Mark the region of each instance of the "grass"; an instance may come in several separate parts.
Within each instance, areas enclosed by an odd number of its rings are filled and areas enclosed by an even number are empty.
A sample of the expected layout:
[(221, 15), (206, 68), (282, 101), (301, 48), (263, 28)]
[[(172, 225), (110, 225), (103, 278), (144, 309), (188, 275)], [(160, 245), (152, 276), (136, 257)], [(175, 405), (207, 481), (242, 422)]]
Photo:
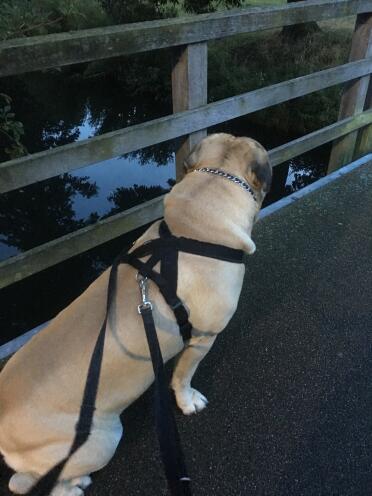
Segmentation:
[[(209, 43), (209, 100), (214, 101), (230, 96), (239, 94), (344, 63), (347, 61), (350, 48), (351, 36), (355, 20), (355, 15), (343, 18), (320, 22), (318, 24), (321, 30), (298, 40), (291, 41), (281, 36), (281, 29), (261, 31), (244, 35), (240, 35)], [(336, 87), (302, 98), (297, 101), (277, 106), (251, 117), (261, 124), (269, 118), (271, 124), (274, 128), (286, 129), (291, 135), (295, 130), (300, 134), (311, 131), (336, 120), (337, 116), (341, 89)], [(286, 0), (245, 0), (243, 7), (250, 7), (286, 5)], [(81, 7), (84, 3), (83, 0), (69, 0), (69, 4)], [(57, 6), (63, 5), (62, 0), (52, 0)], [(10, 6), (9, 0), (0, 0), (0, 3)], [(181, 5), (178, 10), (179, 15), (185, 15)], [(20, 4), (28, 4), (27, 0), (16, 0)], [(95, 5), (98, 0), (91, 0)]]
[[(281, 36), (281, 30), (274, 30), (238, 36), (210, 43), (209, 58), (209, 100), (214, 101), (263, 87), (342, 64), (347, 62), (350, 49), (353, 20), (349, 18), (346, 23), (322, 24), (320, 32), (315, 32), (297, 40), (289, 40)], [(267, 109), (251, 116), (254, 121), (261, 126), (270, 121), (270, 128), (284, 131), (293, 136), (305, 134), (337, 120), (341, 88), (332, 87), (327, 89), (290, 102)]]
[[(225, 67), (224, 77), (219, 77), (219, 83), (210, 86), (210, 101), (215, 101), (219, 99), (249, 91), (331, 67), (343, 64), (348, 61), (355, 22), (355, 15), (318, 22), (319, 31), (297, 40), (288, 40), (281, 36), (281, 29), (263, 31), (237, 36), (209, 44), (210, 50), (210, 81), (218, 81), (218, 74), (222, 74)], [(270, 121), (270, 128), (279, 130), (294, 136), (305, 134), (336, 121), (340, 102), (341, 87), (332, 87), (325, 90), (308, 95), (302, 98), (279, 105), (250, 116), (250, 120), (262, 126)], [(250, 7), (286, 5), (286, 0), (246, 0), (243, 7)]]
[[(355, 20), (355, 16), (348, 16), (340, 18), (333, 19), (326, 21), (320, 21), (318, 24), (322, 30), (327, 30), (333, 31), (344, 30), (351, 30), (354, 28)], [(252, 7), (256, 7), (273, 5), (274, 6), (283, 5), (287, 4), (286, 0), (247, 0), (243, 3), (243, 7), (247, 8)]]

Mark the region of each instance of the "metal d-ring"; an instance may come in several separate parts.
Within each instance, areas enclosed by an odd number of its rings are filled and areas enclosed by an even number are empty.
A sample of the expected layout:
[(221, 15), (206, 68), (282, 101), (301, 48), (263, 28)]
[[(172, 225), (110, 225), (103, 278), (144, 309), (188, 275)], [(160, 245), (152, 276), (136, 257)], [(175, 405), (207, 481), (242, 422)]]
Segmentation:
[(138, 272), (136, 276), (136, 279), (139, 285), (141, 296), (142, 302), (138, 307), (138, 313), (141, 314), (145, 310), (152, 310), (153, 308), (152, 304), (150, 300), (148, 300), (148, 278), (143, 276)]

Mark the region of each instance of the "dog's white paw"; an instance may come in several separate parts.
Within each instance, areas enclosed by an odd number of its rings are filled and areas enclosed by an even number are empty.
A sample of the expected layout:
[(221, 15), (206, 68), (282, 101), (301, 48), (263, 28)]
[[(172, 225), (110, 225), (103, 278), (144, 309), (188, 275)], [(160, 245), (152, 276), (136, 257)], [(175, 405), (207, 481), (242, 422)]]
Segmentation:
[(84, 493), (83, 489), (77, 486), (73, 487), (72, 487), (67, 494), (69, 496), (83, 496), (84, 494)]
[(60, 482), (55, 486), (50, 495), (51, 496), (83, 496), (84, 492), (82, 488), (77, 486), (71, 486), (71, 484), (67, 482)]
[(249, 238), (247, 241), (246, 246), (246, 252), (250, 255), (254, 254), (256, 250), (256, 246), (252, 239)]
[[(59, 482), (53, 489), (50, 496), (84, 496), (84, 489), (92, 483), (90, 476), (84, 476), (68, 481)], [(30, 473), (16, 473), (11, 478), (9, 482), (9, 489), (16, 494), (26, 494), (36, 482), (37, 479)]]
[(32, 474), (28, 473), (14, 473), (9, 482), (9, 487), (10, 491), (16, 494), (26, 494), (32, 487), (36, 482), (36, 478)]
[(92, 480), (90, 476), (86, 475), (86, 476), (79, 477), (71, 480), (71, 485), (74, 486), (78, 486), (83, 489), (86, 489), (92, 482)]
[(186, 388), (175, 390), (176, 401), (178, 406), (182, 411), (186, 415), (190, 415), (198, 412), (202, 410), (207, 406), (208, 402), (207, 398), (194, 388), (188, 387), (190, 388)]

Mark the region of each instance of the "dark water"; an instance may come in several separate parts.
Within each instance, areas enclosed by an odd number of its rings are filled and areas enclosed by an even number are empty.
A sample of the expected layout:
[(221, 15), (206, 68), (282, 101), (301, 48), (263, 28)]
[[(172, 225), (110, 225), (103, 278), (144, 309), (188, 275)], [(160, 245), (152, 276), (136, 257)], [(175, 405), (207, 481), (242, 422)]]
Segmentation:
[[(170, 62), (163, 52), (161, 63), (157, 63), (158, 73), (148, 72), (148, 63), (138, 66), (136, 74), (124, 63), (107, 65), (98, 63), (62, 71), (52, 71), (3, 80), (0, 92), (10, 95), (13, 100), (12, 109), (25, 128), (24, 144), (30, 154), (142, 122), (171, 113)], [(174, 152), (178, 144), (176, 140), (103, 162), (2, 195), (0, 199), (0, 259), (5, 259), (80, 228), (99, 219), (119, 212), (164, 193), (170, 189), (175, 177)], [(0, 291), (1, 310), (0, 314), (1, 344), (51, 318), (77, 296), (110, 263), (117, 252), (132, 242), (146, 228), (142, 228)], [(324, 175), (330, 147), (323, 147), (275, 168), (273, 188), (266, 200), (268, 204), (310, 183)], [(255, 125), (251, 115), (215, 127), (207, 132), (223, 131), (255, 138), (269, 150), (297, 137)]]

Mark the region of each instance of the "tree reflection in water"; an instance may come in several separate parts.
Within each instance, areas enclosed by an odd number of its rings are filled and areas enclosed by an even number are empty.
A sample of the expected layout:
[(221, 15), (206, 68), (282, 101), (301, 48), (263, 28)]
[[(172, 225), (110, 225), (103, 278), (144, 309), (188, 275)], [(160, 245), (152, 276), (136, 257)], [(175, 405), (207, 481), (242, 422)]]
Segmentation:
[[(2, 79), (0, 92), (11, 95), (16, 118), (24, 124), (25, 132), (23, 143), (30, 154), (157, 118), (172, 113), (170, 78), (172, 55), (167, 49), (158, 52), (76, 66), (71, 68)], [(103, 164), (101, 177), (84, 174), (84, 170), (50, 179), (0, 196), (0, 257), (2, 244), (15, 251), (24, 251), (73, 231), (104, 217), (121, 211), (165, 193), (170, 185), (159, 181), (155, 173), (145, 185), (123, 167), (122, 179), (106, 197), (108, 210), (98, 213), (98, 203), (101, 197), (102, 176), (110, 176), (110, 168)], [(2, 343), (51, 318), (77, 296), (112, 260), (116, 253), (138, 236), (142, 229), (69, 260), (1, 291), (2, 310), (1, 315)], [(298, 169), (292, 185), (288, 183), (288, 163), (275, 169), (276, 180), (268, 202), (276, 200), (301, 186), (304, 182), (322, 176), (328, 152), (319, 151), (315, 163), (322, 164), (311, 168), (311, 175), (300, 173), (314, 162), (310, 155), (301, 162), (291, 162), (290, 170), (292, 174)], [(210, 132), (223, 131), (252, 136), (269, 149), (285, 142), (291, 138), (253, 125), (249, 116), (212, 128)], [(176, 142), (168, 142), (127, 155), (126, 162), (134, 164), (137, 171), (149, 164), (161, 167), (172, 163)], [(79, 208), (78, 198), (90, 199), (91, 211), (82, 217)], [(0, 161), (8, 160), (3, 148), (0, 152)], [(3, 259), (10, 252), (3, 249)], [(174, 175), (167, 176), (171, 182)]]

